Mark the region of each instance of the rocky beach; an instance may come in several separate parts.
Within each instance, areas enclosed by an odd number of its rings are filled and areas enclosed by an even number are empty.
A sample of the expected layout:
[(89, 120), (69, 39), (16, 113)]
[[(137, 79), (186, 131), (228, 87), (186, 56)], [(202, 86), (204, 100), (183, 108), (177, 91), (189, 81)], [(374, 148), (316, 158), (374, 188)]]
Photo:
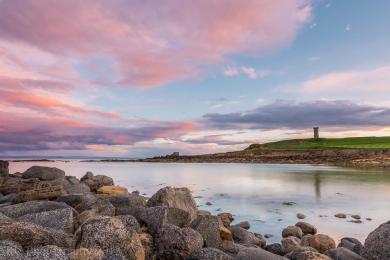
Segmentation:
[[(390, 259), (390, 222), (384, 223), (370, 233), (364, 242), (351, 237), (342, 238), (338, 244), (332, 237), (326, 234), (319, 234), (316, 227), (304, 221), (305, 215), (298, 213), (296, 222), (280, 230), (282, 237), (280, 243), (268, 244), (266, 239), (269, 235), (252, 232), (249, 222), (243, 221), (235, 224), (233, 215), (228, 212), (221, 212), (215, 215), (205, 210), (199, 210), (190, 190), (185, 187), (164, 187), (148, 198), (143, 196), (137, 191), (129, 191), (124, 187), (116, 186), (112, 178), (87, 172), (81, 179), (67, 175), (61, 169), (50, 167), (34, 166), (21, 173), (8, 173), (8, 162), (0, 161), (0, 259), (222, 259), (361, 259)], [(360, 216), (352, 217), (358, 222)], [(341, 212), (337, 217), (344, 217)]]

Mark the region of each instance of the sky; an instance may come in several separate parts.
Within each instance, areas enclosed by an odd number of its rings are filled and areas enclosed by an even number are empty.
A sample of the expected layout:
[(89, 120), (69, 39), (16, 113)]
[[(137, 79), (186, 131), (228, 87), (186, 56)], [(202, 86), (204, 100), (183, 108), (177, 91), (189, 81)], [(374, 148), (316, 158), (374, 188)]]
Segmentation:
[(183, 154), (215, 153), (242, 149), (253, 143), (261, 143), (283, 139), (312, 137), (312, 126), (319, 126), (321, 137), (370, 136), (390, 135), (390, 25), (387, 21), (390, 10), (390, 1), (344, 0), (242, 0), (169, 0), (163, 1), (141, 0), (77, 0), (57, 1), (35, 0), (0, 0), (0, 155), (145, 157), (168, 154), (177, 151)]

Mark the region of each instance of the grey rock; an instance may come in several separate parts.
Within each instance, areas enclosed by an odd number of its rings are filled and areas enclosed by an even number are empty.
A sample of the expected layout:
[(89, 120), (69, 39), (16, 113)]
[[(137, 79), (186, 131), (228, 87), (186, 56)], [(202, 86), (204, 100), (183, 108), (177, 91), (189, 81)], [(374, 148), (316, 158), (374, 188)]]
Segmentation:
[(335, 260), (363, 260), (366, 258), (364, 258), (352, 251), (346, 248), (342, 247), (337, 247), (339, 248), (329, 250), (325, 253), (326, 255)]
[(370, 260), (385, 259), (390, 259), (390, 221), (382, 224), (377, 228), (369, 234), (365, 241), (362, 255)]
[(192, 253), (188, 258), (188, 260), (233, 260), (233, 257), (229, 255), (218, 249), (214, 248), (203, 248), (199, 250)]
[(187, 188), (182, 188), (164, 187), (155, 193), (147, 202), (147, 206), (151, 207), (160, 206), (165, 206), (169, 208), (177, 208), (185, 211), (190, 214), (191, 219), (194, 219), (197, 215), (197, 207), (195, 201), (192, 196), (190, 190)]
[(241, 227), (237, 226), (233, 226), (232, 225), (231, 230), (233, 237), (234, 242), (242, 244), (248, 246), (254, 246), (265, 247), (266, 243), (266, 241), (265, 240), (260, 238), (251, 232)]
[(11, 240), (19, 243), (25, 248), (30, 248), (45, 245), (56, 245), (63, 248), (74, 248), (75, 240), (73, 235), (53, 229), (47, 228), (34, 224), (26, 222), (20, 222), (9, 220), (0, 220), (0, 240)]
[(363, 247), (362, 243), (358, 240), (354, 238), (349, 237), (345, 237), (344, 239), (343, 237), (338, 245), (338, 247), (343, 247), (348, 249), (354, 252), (359, 255), (362, 253)]
[(121, 215), (116, 217), (118, 218), (122, 221), (125, 226), (131, 230), (134, 230), (139, 233), (140, 231), (140, 225), (136, 218), (134, 216), (130, 215)]
[(240, 250), (240, 251), (236, 257), (235, 260), (288, 260), (285, 257), (273, 254), (267, 251), (260, 248), (247, 248)]
[(61, 196), (56, 199), (57, 202), (61, 202), (65, 203), (70, 206), (74, 208), (81, 203), (82, 203), (83, 199), (85, 196), (84, 194), (69, 194)]
[(12, 220), (10, 218), (2, 213), (0, 213), (0, 220)]
[(7, 216), (11, 218), (17, 218), (27, 214), (31, 214), (36, 213), (53, 210), (59, 209), (70, 208), (67, 204), (59, 202), (49, 201), (28, 201), (28, 202), (12, 205), (0, 208), (0, 213), (2, 213)]
[(303, 234), (304, 235), (308, 234), (312, 234), (313, 235), (317, 233), (317, 231), (316, 227), (306, 222), (304, 222), (300, 221), (302, 222), (298, 222), (294, 225), (300, 228), (302, 230)]
[(282, 256), (286, 254), (286, 253), (283, 248), (281, 244), (277, 243), (272, 243), (274, 244), (270, 244), (265, 247), (265, 250), (274, 254)]
[(144, 251), (140, 240), (136, 230), (132, 230), (125, 226), (121, 220), (115, 217), (101, 216), (97, 216), (86, 221), (80, 228), (80, 239), (77, 247), (90, 248), (100, 248), (106, 253), (114, 249), (119, 248), (126, 258), (131, 259), (142, 259), (144, 256)]
[(316, 255), (312, 253), (314, 253), (318, 254), (318, 251), (315, 249), (311, 247), (296, 247), (289, 255), (289, 259), (292, 260), (296, 260), (307, 259), (312, 259), (314, 258), (309, 258), (309, 256), (314, 255), (314, 256)]
[(296, 226), (289, 226), (284, 229), (283, 229), (282, 233), (282, 237), (284, 238), (286, 237), (293, 236), (298, 238), (302, 238), (303, 237), (303, 233), (300, 227)]
[(79, 227), (89, 219), (98, 216), (115, 216), (115, 207), (107, 200), (97, 200), (95, 203), (89, 206), (90, 209), (86, 210), (79, 214), (76, 218), (76, 226)]
[(27, 222), (43, 226), (44, 227), (51, 228), (62, 231), (70, 233), (74, 233), (74, 223), (73, 221), (74, 213), (72, 208), (64, 208), (60, 209), (35, 213), (23, 215), (15, 220), (20, 221)]
[(113, 186), (114, 184), (113, 179), (110, 177), (103, 175), (98, 175), (94, 176), (91, 172), (86, 172), (88, 173), (81, 178), (81, 182), (85, 184), (89, 187), (91, 191), (96, 192), (97, 190), (98, 189), (103, 186)]
[(202, 236), (206, 247), (211, 247), (218, 248), (220, 245), (222, 240), (221, 239), (219, 229), (220, 224), (217, 216), (207, 215), (199, 215), (194, 219), (190, 225), (190, 227), (199, 232)]
[(142, 196), (135, 194), (127, 194), (123, 195), (97, 195), (98, 200), (99, 199), (108, 199), (112, 205), (116, 208), (116, 214), (119, 215), (126, 215), (136, 208), (147, 205), (146, 204), (146, 199)]
[(198, 216), (201, 215), (212, 215), (210, 211), (204, 210), (198, 210), (197, 214)]
[(77, 177), (71, 176), (66, 176), (65, 179), (63, 186), (64, 184), (64, 189), (67, 194), (79, 194), (86, 193), (91, 191), (88, 185), (87, 185), (76, 178)]
[(60, 248), (56, 246), (50, 245), (46, 246), (32, 249), (26, 252), (25, 259), (34, 260), (54, 260), (52, 259), (59, 260), (68, 260), (68, 258), (65, 252)]
[(0, 243), (0, 260), (18, 260), (23, 259), (24, 253), (23, 249), (21, 245), (13, 241), (7, 240), (1, 240)]
[(9, 162), (7, 161), (0, 160), (0, 177), (8, 177), (9, 171)]
[(7, 203), (12, 203), (12, 201), (16, 198), (17, 194), (15, 193), (10, 193), (1, 197), (0, 198), (0, 204)]
[(235, 225), (234, 226), (243, 228), (247, 230), (251, 229), (250, 228), (250, 223), (247, 221), (242, 221)]
[(158, 255), (158, 259), (184, 259), (190, 256), (194, 252), (200, 250), (203, 246), (203, 239), (200, 233), (188, 227), (184, 228), (180, 228), (176, 226), (168, 224), (169, 225), (165, 225), (160, 229), (155, 238), (155, 242)]
[(289, 236), (291, 237), (283, 238), (281, 241), (282, 246), (284, 251), (287, 253), (291, 252), (297, 248), (301, 246), (300, 245), (301, 242), (299, 238), (293, 236)]
[(28, 169), (22, 174), (22, 178), (26, 179), (37, 178), (40, 180), (47, 181), (51, 181), (57, 179), (61, 179), (65, 178), (65, 172), (57, 168), (53, 167), (33, 166)]
[(92, 209), (93, 205), (98, 201), (96, 194), (91, 193), (87, 193), (82, 195), (81, 196), (81, 202), (74, 207), (75, 208), (77, 212), (81, 213), (86, 210)]
[(239, 244), (229, 240), (223, 240), (219, 248), (220, 249), (224, 252), (225, 252), (231, 255), (237, 255), (240, 250), (247, 248), (246, 246)]

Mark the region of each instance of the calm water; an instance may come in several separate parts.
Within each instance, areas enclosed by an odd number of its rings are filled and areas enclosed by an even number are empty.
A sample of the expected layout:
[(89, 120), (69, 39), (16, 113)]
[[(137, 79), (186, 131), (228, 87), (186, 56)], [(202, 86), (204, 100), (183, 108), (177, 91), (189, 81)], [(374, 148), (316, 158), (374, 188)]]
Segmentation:
[[(163, 186), (185, 186), (190, 188), (200, 208), (216, 213), (223, 211), (234, 213), (236, 221), (247, 220), (252, 224), (251, 230), (263, 234), (272, 234), (271, 242), (279, 241), (282, 228), (297, 223), (296, 213), (301, 212), (307, 216), (306, 221), (315, 225), (321, 233), (329, 234), (337, 240), (345, 236), (352, 236), (364, 241), (369, 232), (376, 228), (380, 223), (390, 220), (390, 172), (356, 170), (325, 166), (299, 165), (241, 164), (171, 164), (149, 163), (120, 163), (80, 162), (76, 161), (64, 162), (23, 162), (11, 163), (10, 172), (23, 171), (33, 165), (42, 165), (62, 168), (67, 174), (82, 177), (86, 171), (91, 171), (95, 174), (104, 174), (112, 177), (117, 184), (127, 187), (130, 191), (137, 190), (149, 196)], [(352, 218), (338, 219), (332, 216), (339, 212), (350, 214), (360, 214), (364, 223), (359, 224), (348, 222)], [(289, 201), (297, 203), (291, 207), (282, 204)], [(206, 206), (205, 202), (211, 202), (212, 206)], [(364, 218), (373, 218), (369, 222)]]

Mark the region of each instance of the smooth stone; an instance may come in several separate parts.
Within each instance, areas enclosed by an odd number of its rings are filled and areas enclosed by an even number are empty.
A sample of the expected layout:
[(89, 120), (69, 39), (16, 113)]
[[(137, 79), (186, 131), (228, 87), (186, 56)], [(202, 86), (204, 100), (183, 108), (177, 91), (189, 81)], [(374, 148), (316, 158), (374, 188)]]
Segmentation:
[(348, 249), (354, 252), (359, 255), (362, 253), (363, 247), (362, 243), (358, 240), (354, 238), (346, 237), (344, 239), (343, 237), (338, 245), (338, 247), (343, 247)]
[(364, 258), (352, 251), (346, 248), (342, 247), (337, 247), (339, 248), (328, 250), (325, 254), (328, 256), (332, 259), (343, 260), (365, 260), (365, 258)]
[(348, 216), (346, 214), (342, 213), (338, 213), (334, 215), (336, 218), (345, 218)]
[(26, 252), (25, 259), (34, 260), (54, 260), (52, 259), (59, 260), (68, 260), (68, 258), (65, 252), (60, 248), (56, 246), (52, 245), (48, 245), (43, 247), (34, 248)]
[(232, 225), (231, 230), (233, 237), (234, 242), (242, 244), (248, 246), (254, 246), (265, 247), (266, 243), (265, 239), (260, 238), (251, 232), (241, 227), (237, 226), (233, 226)]
[(67, 204), (59, 202), (51, 201), (30, 201), (22, 203), (21, 203), (4, 207), (0, 208), (0, 213), (2, 213), (7, 216), (11, 218), (17, 218), (27, 214), (39, 213), (40, 212), (49, 211), (59, 209), (70, 208)]
[(360, 220), (361, 218), (361, 216), (359, 215), (351, 215), (351, 218), (353, 218), (357, 220)]
[(302, 230), (303, 234), (304, 235), (308, 234), (312, 234), (313, 235), (317, 233), (317, 231), (316, 227), (306, 222), (298, 222), (294, 225), (300, 228)]
[(287, 237), (292, 236), (299, 238), (302, 238), (303, 234), (303, 233), (300, 227), (296, 226), (289, 226), (285, 228), (284, 228), (282, 232), (282, 236), (283, 238)]
[(243, 228), (247, 230), (251, 229), (250, 228), (250, 223), (247, 221), (241, 221), (243, 222), (239, 222), (239, 223), (234, 225), (234, 226)]
[(305, 246), (309, 246), (314, 248), (318, 250), (318, 252), (323, 254), (324, 253), (328, 250), (333, 249), (336, 247), (335, 242), (332, 238), (326, 235), (322, 234), (317, 234), (311, 236), (306, 240), (303, 242), (302, 240), (302, 245)]
[(231, 223), (232, 223), (234, 219), (232, 214), (230, 213), (228, 213), (224, 212), (226, 213), (220, 213), (217, 215), (221, 220), (223, 224), (226, 228), (229, 228)]
[(238, 255), (236, 256), (235, 260), (287, 260), (287, 258), (277, 255), (271, 253), (263, 249), (259, 248), (247, 248), (239, 251)]
[(277, 243), (272, 243), (274, 244), (270, 244), (265, 247), (265, 250), (270, 252), (274, 254), (282, 256), (285, 255), (286, 252), (284, 250), (281, 244)]
[(297, 213), (297, 215), (296, 215), (298, 219), (305, 219), (306, 217), (306, 215), (302, 213)]
[(128, 192), (127, 188), (119, 186), (103, 186), (99, 188), (98, 188), (96, 192), (98, 194), (115, 195), (128, 194)]

